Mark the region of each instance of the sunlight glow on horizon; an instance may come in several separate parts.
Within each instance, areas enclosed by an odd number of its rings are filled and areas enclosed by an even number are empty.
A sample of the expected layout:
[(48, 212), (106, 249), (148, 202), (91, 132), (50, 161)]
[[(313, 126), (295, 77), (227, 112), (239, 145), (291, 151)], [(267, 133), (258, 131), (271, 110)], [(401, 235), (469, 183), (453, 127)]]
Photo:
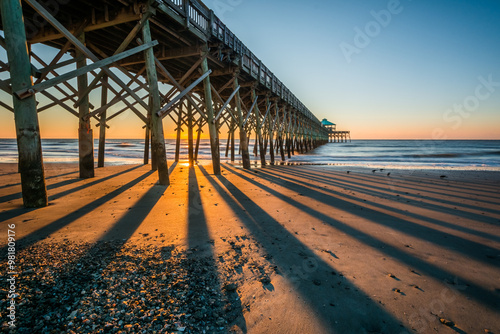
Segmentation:
[[(222, 7), (214, 0), (203, 0), (236, 35), (313, 113), (320, 120), (325, 118), (337, 124), (339, 130), (350, 130), (352, 139), (500, 139), (500, 44), (497, 40), (500, 33), (500, 22), (496, 19), (500, 10), (500, 3), (492, 0), (462, 1), (458, 4), (451, 0), (444, 0), (438, 3), (428, 0), (415, 1), (403, 0), (377, 0), (369, 2), (358, 0), (316, 1), (305, 6), (301, 0), (277, 0), (272, 2), (260, 0), (231, 2), (230, 6)], [(64, 110), (56, 108), (39, 113), (41, 138), (77, 138), (78, 119)], [(143, 123), (132, 111), (127, 111), (109, 122), (106, 137), (110, 139), (144, 139)], [(0, 107), (0, 138), (16, 138), (13, 114)], [(176, 139), (175, 124), (167, 116), (164, 121), (165, 139)], [(359, 52), (351, 54), (348, 60), (340, 45), (355, 46)], [(52, 53), (47, 46), (33, 45), (34, 50)], [(0, 92), (0, 98), (11, 106), (10, 96)], [(98, 138), (99, 130), (92, 119), (93, 138)], [(256, 15), (265, 21), (266, 25), (254, 25)], [(227, 139), (227, 128), (222, 128), (220, 138)], [(91, 99), (99, 106), (98, 90)], [(5, 51), (0, 48), (0, 59), (6, 59)], [(187, 140), (187, 129), (183, 128), (182, 138)], [(208, 129), (204, 129), (202, 139), (208, 138)], [(381, 17), (393, 8), (390, 18)], [(44, 100), (38, 93), (37, 99)]]

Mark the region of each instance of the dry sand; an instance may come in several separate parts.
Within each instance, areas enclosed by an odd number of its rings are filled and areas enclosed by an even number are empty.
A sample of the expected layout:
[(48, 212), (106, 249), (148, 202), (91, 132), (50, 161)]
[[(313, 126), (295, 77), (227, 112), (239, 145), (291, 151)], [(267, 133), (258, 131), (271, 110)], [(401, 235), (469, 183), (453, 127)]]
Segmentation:
[[(207, 332), (274, 333), (500, 333), (500, 172), (421, 171), (354, 169), (330, 166), (275, 166), (249, 171), (225, 164), (222, 176), (212, 176), (210, 166), (190, 167), (182, 163), (171, 166), (171, 186), (156, 186), (157, 174), (150, 171), (150, 166), (112, 166), (96, 170), (96, 177), (88, 180), (78, 179), (77, 166), (65, 164), (45, 164), (50, 206), (30, 211), (22, 207), (19, 179), (15, 165), (3, 164), (0, 170), (0, 211), (2, 252), (6, 252), (7, 224), (15, 223), (19, 254), (27, 247), (36, 247), (56, 243), (118, 241), (122, 244), (155, 247), (175, 247), (194, 256), (213, 260), (204, 274), (216, 276), (220, 292), (231, 282), (236, 291), (227, 297), (237, 315), (225, 318), (226, 324), (206, 328)], [(22, 274), (17, 284), (23, 285)]]

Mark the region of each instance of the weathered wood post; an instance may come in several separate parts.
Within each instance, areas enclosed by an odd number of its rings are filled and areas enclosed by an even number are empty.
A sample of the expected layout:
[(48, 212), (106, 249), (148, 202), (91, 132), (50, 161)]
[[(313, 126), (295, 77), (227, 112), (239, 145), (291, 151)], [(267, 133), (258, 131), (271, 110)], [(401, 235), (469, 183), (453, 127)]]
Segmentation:
[(231, 132), (229, 129), (228, 134), (228, 138), (226, 144), (225, 157), (227, 158), (229, 155), (230, 144), (231, 136)]
[[(158, 81), (153, 48), (150, 48), (145, 51), (145, 62), (150, 98), (149, 110), (151, 111), (151, 135), (152, 157), (155, 157), (157, 166), (152, 166), (158, 170), (159, 182), (160, 185), (169, 185), (168, 164), (167, 166), (165, 143), (162, 120), (157, 114), (161, 107), (160, 95), (158, 87)], [(150, 32), (149, 19), (144, 23), (142, 31), (144, 43), (148, 43), (152, 41)]]
[(188, 101), (187, 111), (188, 131), (188, 153), (189, 165), (192, 166), (194, 165), (194, 161), (193, 140), (193, 108), (190, 102)]
[(150, 141), (150, 117), (148, 117), (148, 122), (145, 127), (145, 136), (144, 155), (143, 164), (146, 165), (149, 163), (149, 159)]
[(176, 123), (177, 126), (176, 131), (177, 131), (176, 136), (175, 156), (175, 162), (179, 162), (180, 154), (181, 133), (182, 129), (182, 112), (183, 104), (181, 103), (179, 107), (178, 114), (178, 119)]
[(231, 159), (231, 163), (235, 161), (235, 130), (237, 125), (234, 119), (232, 117), (231, 119), (231, 130), (230, 128), (231, 134), (231, 141), (230, 146), (231, 144), (231, 151), (230, 155)]
[(203, 132), (201, 127), (201, 125), (197, 131), (197, 137), (195, 149), (194, 156), (194, 161), (196, 161), (198, 160), (199, 144), (200, 146), (201, 133)]
[[(99, 136), (98, 159), (98, 167), (104, 167), (105, 153), (106, 128), (106, 109), (100, 114), (99, 131)], [(105, 106), (107, 103), (107, 95), (108, 89), (106, 84), (108, 78), (105, 74), (102, 79), (103, 83), (101, 90), (101, 106)]]
[(266, 150), (264, 147), (264, 140), (262, 137), (262, 128), (263, 128), (266, 121), (268, 108), (270, 108), (269, 103), (269, 95), (267, 95), (266, 98), (266, 102), (265, 106), (266, 106), (264, 113), (264, 119), (260, 120), (260, 115), (255, 114), (257, 117), (257, 132), (259, 139), (259, 143), (260, 163), (263, 169), (266, 165)]
[(256, 158), (258, 154), (258, 135), (257, 130), (255, 134), (254, 146), (253, 153)]
[(288, 126), (286, 134), (286, 147), (287, 153), (289, 160), (291, 157), (291, 142), (293, 138), (293, 136), (291, 132), (292, 129), (293, 131), (292, 124), (292, 110), (290, 109), (288, 114), (289, 114)]
[[(269, 116), (268, 124), (269, 142), (270, 162), (271, 165), (274, 165), (275, 161), (274, 148), (274, 123), (272, 120), (271, 116)], [(275, 115), (277, 116), (279, 112), (278, 104), (279, 103), (275, 102)]]
[[(211, 150), (213, 168), (213, 172), (216, 176), (221, 174), (220, 163), (220, 150), (218, 136), (218, 130), (215, 118), (212, 97), (210, 78), (208, 75), (203, 81), (204, 82), (204, 86), (205, 102), (207, 114), (207, 120), (209, 129)], [(202, 49), (202, 54), (203, 60), (201, 66), (203, 74), (207, 73), (209, 71), (207, 58), (208, 52), (208, 46), (205, 45)]]
[[(77, 81), (79, 102), (80, 100), (79, 109), (79, 126), (78, 130), (79, 146), (79, 166), (80, 178), (86, 179), (94, 177), (94, 166), (93, 133), (90, 124), (90, 118), (88, 117), (89, 111), (89, 99), (87, 94), (84, 94), (88, 86), (88, 78), (86, 73), (77, 77)], [(76, 52), (77, 64), (77, 68), (81, 68), (86, 66), (87, 62), (84, 54), (77, 47)], [(85, 42), (85, 34), (81, 33), (78, 39), (83, 45)]]
[(283, 110), (283, 119), (280, 126), (279, 143), (280, 154), (282, 162), (284, 162), (286, 161), (285, 157), (284, 144), (284, 135), (287, 124), (287, 114), (286, 105), (284, 105)]
[[(247, 134), (245, 130), (241, 102), (242, 104), (241, 98), (239, 90), (236, 94), (236, 106), (238, 117), (239, 134), (240, 138), (240, 145), (239, 145), (241, 153), (243, 166), (244, 169), (250, 169), (251, 167), (249, 152), (248, 147), (248, 143)], [(235, 90), (239, 86), (238, 81), (238, 72), (236, 72), (234, 76), (233, 87)]]
[[(24, 207), (42, 207), (48, 204), (44, 173), (40, 134), (36, 106), (35, 96), (33, 95), (22, 100), (13, 95), (14, 115), (15, 120), (19, 161), (19, 171), (21, 175), (21, 182)], [(31, 66), (26, 41), (26, 36), (21, 5), (21, 0), (0, 0), (0, 8), (10, 70), (11, 85), (13, 91), (19, 91), (30, 87), (32, 83), (31, 78)]]

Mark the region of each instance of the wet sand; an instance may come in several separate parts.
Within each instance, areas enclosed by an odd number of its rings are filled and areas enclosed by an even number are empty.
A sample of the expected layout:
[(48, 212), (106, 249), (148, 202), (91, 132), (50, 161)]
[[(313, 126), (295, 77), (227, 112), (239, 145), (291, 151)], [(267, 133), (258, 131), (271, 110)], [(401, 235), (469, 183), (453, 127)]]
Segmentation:
[[(7, 224), (16, 224), (17, 253), (20, 258), (61, 245), (86, 245), (62, 259), (61, 267), (88, 257), (87, 247), (109, 242), (105, 256), (111, 260), (102, 262), (98, 273), (122, 259), (121, 252), (135, 247), (155, 253), (167, 248), (200, 262), (190, 262), (189, 266), (203, 266), (198, 278), (212, 277), (206, 283), (224, 301), (226, 311), (206, 318), (203, 329), (207, 332), (273, 333), (500, 333), (500, 172), (378, 170), (332, 166), (270, 166), (249, 171), (224, 163), (222, 176), (212, 176), (210, 166), (189, 167), (182, 163), (171, 166), (171, 186), (156, 186), (157, 176), (148, 166), (112, 166), (96, 170), (96, 177), (88, 180), (78, 179), (77, 166), (69, 164), (45, 164), (50, 206), (30, 211), (23, 208), (17, 166), (10, 164), (0, 164), (0, 218), (3, 236), (0, 240), (2, 252), (6, 253)], [(71, 306), (44, 320), (48, 326), (59, 318), (58, 326), (66, 331), (91, 330), (97, 332), (102, 324), (96, 321), (93, 329), (77, 317), (68, 327)], [(166, 333), (182, 329), (195, 333), (203, 315), (193, 313), (175, 320), (175, 327), (162, 327)], [(117, 316), (107, 321), (115, 329), (132, 329), (137, 319), (122, 320)], [(30, 263), (18, 263), (21, 274), (18, 284), (37, 282), (26, 268)], [(31, 300), (27, 300), (19, 309), (20, 315), (36, 306)], [(153, 276), (139, 272), (134, 275), (159, 280), (161, 271)], [(199, 293), (195, 288), (190, 297), (179, 298), (187, 303)], [(56, 266), (45, 263), (43, 268), (58, 273)], [(104, 317), (106, 312), (95, 312), (98, 317)], [(90, 281), (100, 279), (94, 275), (88, 277)], [(32, 297), (22, 292), (20, 299)], [(196, 279), (191, 277), (190, 285), (196, 284)], [(161, 293), (176, 293), (170, 289)]]

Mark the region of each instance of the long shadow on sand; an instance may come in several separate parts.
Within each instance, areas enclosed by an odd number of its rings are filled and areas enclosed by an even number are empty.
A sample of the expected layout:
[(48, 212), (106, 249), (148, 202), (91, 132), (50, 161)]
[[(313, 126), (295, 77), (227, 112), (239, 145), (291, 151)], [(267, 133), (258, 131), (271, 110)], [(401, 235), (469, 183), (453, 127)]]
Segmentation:
[[(45, 177), (45, 180), (48, 180), (54, 178), (65, 176), (78, 173), (77, 171), (73, 171), (71, 172), (60, 174), (54, 175)], [(17, 186), (21, 185), (20, 181), (19, 183), (13, 183), (0, 186), (0, 189), (9, 188), (7, 187)], [(7, 175), (20, 174), (16, 172), (12, 172), (14, 173), (9, 173), (0, 175), (1, 176)]]
[[(49, 201), (62, 197), (95, 185), (104, 182), (113, 178), (127, 173), (138, 168), (142, 167), (142, 165), (138, 165), (123, 171), (98, 179), (77, 187), (69, 189), (55, 195), (51, 195), (48, 197)], [(26, 208), (20, 205), (20, 207), (5, 211), (1, 213), (1, 218), (0, 222), (20, 216), (25, 213), (33, 211), (37, 209)], [(57, 187), (63, 186), (65, 185), (83, 181), (84, 180), (78, 179), (73, 179), (75, 180), (62, 181), (61, 184), (56, 186)], [(50, 190), (56, 187), (47, 186), (47, 189)], [(14, 195), (20, 195), (15, 198), (21, 198), (21, 193)]]
[[(166, 191), (167, 187), (156, 185), (148, 190), (121, 219), (116, 222), (110, 230), (106, 233), (95, 243), (81, 245), (76, 241), (76, 247), (85, 249), (79, 251), (81, 256), (74, 256), (59, 270), (52, 274), (54, 278), (50, 283), (45, 285), (41, 288), (45, 294), (57, 296), (57, 298), (43, 298), (35, 302), (29, 299), (29, 304), (20, 310), (29, 313), (24, 316), (33, 320), (33, 327), (36, 320), (42, 318), (49, 310), (59, 314), (59, 319), (70, 319), (71, 310), (76, 310), (75, 305), (79, 305), (80, 300), (88, 296), (92, 296), (92, 302), (98, 305), (94, 311), (99, 317), (107, 317), (110, 310), (103, 310), (102, 299), (107, 295), (108, 299), (107, 308), (111, 307), (108, 303), (121, 305), (122, 299), (110, 300), (108, 291), (114, 288), (119, 289), (120, 284), (116, 282), (106, 286), (107, 281), (102, 279), (102, 273), (112, 262), (115, 270), (134, 270), (136, 273), (125, 278), (130, 280), (142, 278), (140, 266), (132, 268), (122, 268), (121, 258), (126, 260), (131, 255), (122, 255), (118, 257), (120, 251), (151, 211)], [(53, 223), (47, 228), (33, 232), (33, 238), (24, 242), (24, 248), (29, 245), (80, 217), (148, 177), (155, 172), (149, 171), (134, 180), (80, 209), (78, 213), (71, 214)], [(141, 313), (134, 316), (144, 316), (148, 311), (145, 307)], [(64, 327), (70, 320), (59, 323)], [(62, 327), (60, 332), (66, 332), (68, 328)], [(151, 259), (143, 259), (147, 262)], [(80, 330), (84, 330), (83, 325)]]
[[(282, 274), (288, 279), (295, 289), (314, 311), (321, 323), (333, 332), (344, 333), (404, 333), (408, 330), (402, 324), (368, 296), (335, 272), (330, 265), (317, 256), (277, 221), (223, 176), (211, 177), (203, 167), (199, 166), (200, 170), (237, 216), (242, 221), (268, 254), (272, 256), (274, 263)], [(279, 239), (287, 241), (279, 244)], [(218, 183), (216, 177), (223, 186)]]
[[(243, 170), (239, 172), (229, 166), (223, 166), (229, 171), (244, 180), (258, 187), (310, 215), (317, 218), (330, 225), (336, 229), (357, 239), (364, 244), (373, 248), (389, 257), (391, 257), (439, 281), (446, 282), (451, 282), (456, 281), (457, 275), (451, 273), (444, 269), (429, 263), (389, 244), (380, 240), (369, 234), (326, 215), (256, 181), (247, 176), (248, 172)], [(351, 212), (368, 220), (373, 221), (374, 214), (380, 218), (375, 222), (393, 228), (397, 227), (393, 217), (369, 210), (352, 210), (352, 203), (308, 189), (303, 186), (289, 182), (285, 186), (289, 189), (301, 193), (307, 190), (311, 194), (310, 198), (334, 207)], [(486, 289), (466, 279), (460, 278), (461, 287), (459, 292), (494, 310), (498, 310), (499, 306), (499, 299), (497, 295)], [(277, 177), (263, 176), (260, 172), (257, 176), (270, 182), (280, 184), (280, 179)], [(426, 230), (427, 233), (420, 233), (420, 237), (425, 241), (432, 237), (431, 232)], [(414, 227), (410, 227), (417, 232), (422, 232)], [(399, 223), (414, 225), (404, 221)], [(478, 250), (473, 250), (474, 254)]]
[[(302, 176), (306, 178), (313, 179), (329, 185), (341, 187), (347, 187), (351, 190), (363, 193), (382, 197), (386, 196), (390, 196), (394, 198), (399, 195), (406, 198), (410, 198), (421, 203), (425, 203), (426, 208), (447, 213), (452, 213), (460, 212), (461, 216), (480, 221), (484, 221), (488, 223), (487, 219), (482, 215), (463, 210), (461, 208), (467, 208), (480, 211), (487, 212), (494, 214), (500, 214), (500, 210), (496, 210), (445, 199), (420, 195), (414, 195), (401, 190), (392, 189), (388, 192), (388, 186), (393, 186), (403, 190), (405, 187), (395, 183), (391, 185), (391, 179), (388, 179), (385, 185), (379, 186), (370, 185), (375, 182), (370, 179), (357, 179), (356, 176), (350, 175), (350, 181), (342, 181), (334, 179), (334, 177), (327, 177), (314, 175), (302, 170), (296, 170), (294, 171), (287, 171), (287, 174), (292, 175)], [(455, 192), (441, 195), (448, 198), (457, 197), (466, 200), (470, 200), (470, 198), (457, 196)], [(437, 204), (444, 204), (456, 206), (454, 210)], [(497, 205), (497, 202), (482, 201), (483, 203)], [(406, 189), (416, 191), (417, 189), (406, 187)], [(427, 202), (421, 201), (426, 199)]]
[[(42, 239), (44, 239), (51, 234), (63, 228), (78, 219), (95, 210), (102, 205), (119, 195), (148, 177), (154, 173), (153, 171), (149, 171), (122, 186), (107, 194), (64, 216), (39, 229), (32, 232), (21, 239), (18, 240), (19, 249), (27, 247)], [(6, 247), (3, 247), (0, 251), (6, 251)]]
[[(221, 284), (218, 273), (218, 268), (214, 259), (213, 240), (210, 239), (210, 234), (208, 229), (207, 222), (202, 203), (197, 179), (194, 167), (189, 167), (188, 222), (188, 244), (191, 254), (188, 255), (188, 259), (201, 264), (195, 268), (195, 272), (190, 273), (191, 277), (190, 281), (195, 283), (202, 279), (212, 283), (210, 287), (213, 291), (217, 291), (216, 295), (221, 295)], [(237, 292), (232, 292), (224, 291), (225, 299), (230, 300), (232, 312), (230, 322), (235, 322), (244, 334), (248, 331), (243, 314), (240, 297), (239, 299)], [(223, 305), (222, 301), (217, 301), (211, 312), (223, 312)], [(193, 285), (191, 293), (195, 294), (198, 288)]]
[[(401, 215), (421, 220), (434, 225), (445, 227), (466, 233), (495, 241), (500, 241), (500, 237), (495, 236), (488, 233), (479, 231), (437, 219), (411, 212), (402, 209), (398, 209), (396, 204), (403, 204), (409, 206), (418, 206), (414, 203), (398, 203), (399, 197), (395, 196), (391, 196), (395, 204), (391, 206), (381, 204), (374, 201), (364, 200), (362, 201), (355, 196), (316, 186), (292, 177), (297, 174), (302, 178), (318, 181), (317, 177), (312, 177), (306, 174), (289, 173), (291, 172), (281, 173), (271, 172), (267, 170), (259, 172), (272, 178), (278, 178), (282, 180), (287, 180), (286, 183), (280, 182), (285, 185), (290, 183), (298, 187), (303, 186), (303, 190), (308, 189), (313, 190), (312, 187), (320, 189), (324, 192), (356, 202), (361, 206), (368, 204), (375, 207)], [(423, 230), (425, 235), (427, 236), (426, 232), (431, 232), (437, 242), (448, 244), (452, 242), (465, 244), (467, 249), (460, 247), (458, 251), (466, 252), (470, 256), (470, 250), (473, 249), (481, 248), (491, 254), (496, 253), (494, 249), (450, 234), (416, 224), (410, 224), (400, 225), (396, 224), (394, 228), (403, 230), (407, 229), (407, 231), (413, 235), (414, 231), (409, 229), (416, 228)], [(340, 186), (353, 190), (354, 189), (359, 193), (373, 196), (388, 197), (388, 194), (369, 190), (368, 188), (353, 187), (346, 183), (342, 183)], [(432, 205), (432, 210), (426, 202), (425, 208), (430, 210), (448, 213), (456, 216), (458, 212), (448, 208), (441, 209), (436, 205)], [(491, 222), (490, 218), (478, 215), (484, 223)], [(491, 264), (487, 260), (485, 256), (479, 256), (478, 260)], [(468, 216), (462, 211), (460, 211), (459, 217)], [(325, 185), (326, 181), (320, 181)], [(329, 184), (338, 185), (333, 182)], [(460, 205), (458, 202), (454, 205)], [(398, 218), (390, 216), (394, 219)]]

